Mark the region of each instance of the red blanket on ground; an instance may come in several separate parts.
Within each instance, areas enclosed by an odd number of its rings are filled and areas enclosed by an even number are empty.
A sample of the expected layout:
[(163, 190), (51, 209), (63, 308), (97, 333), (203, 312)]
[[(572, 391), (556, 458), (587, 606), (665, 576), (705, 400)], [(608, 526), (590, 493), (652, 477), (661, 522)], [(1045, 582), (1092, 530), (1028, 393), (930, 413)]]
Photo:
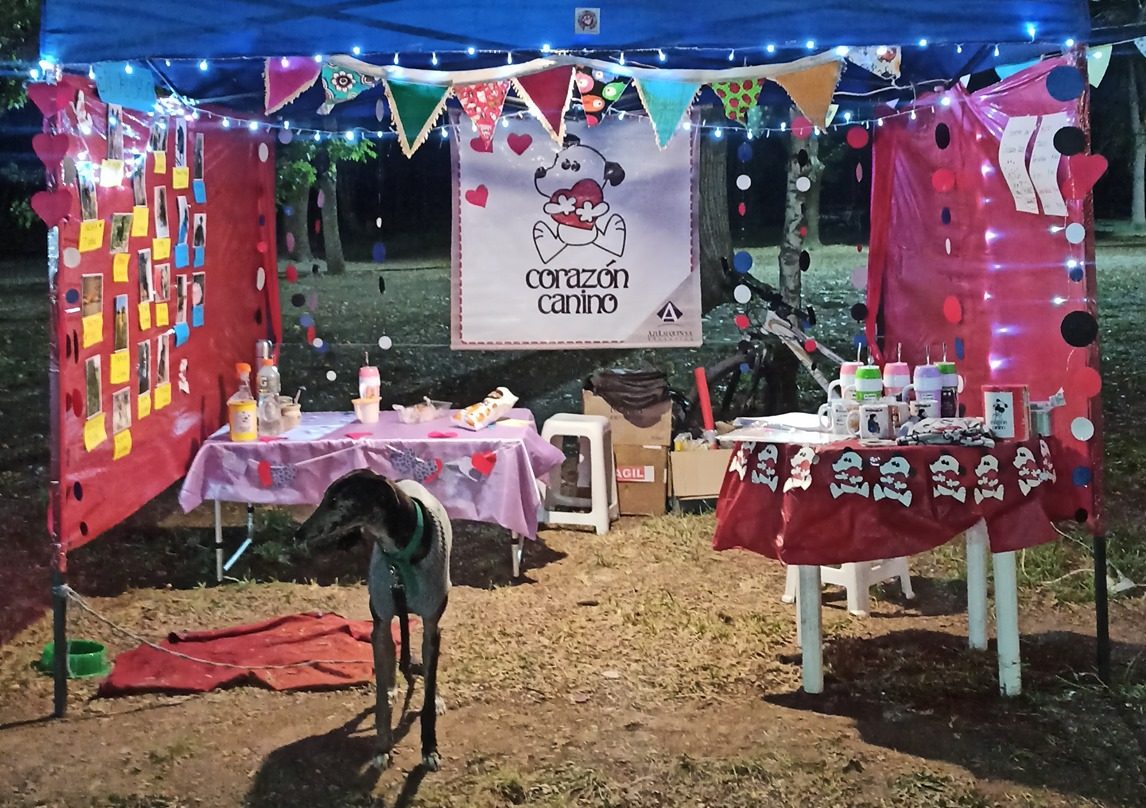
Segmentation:
[[(172, 633), (159, 649), (147, 645), (119, 654), (109, 677), (100, 685), (99, 696), (112, 696), (150, 692), (191, 693), (246, 684), (257, 684), (276, 690), (327, 689), (367, 683), (374, 679), (370, 621), (350, 621), (336, 614), (315, 612), (284, 616), (242, 626), (197, 632)], [(399, 640), (396, 623), (391, 628), (397, 646)]]

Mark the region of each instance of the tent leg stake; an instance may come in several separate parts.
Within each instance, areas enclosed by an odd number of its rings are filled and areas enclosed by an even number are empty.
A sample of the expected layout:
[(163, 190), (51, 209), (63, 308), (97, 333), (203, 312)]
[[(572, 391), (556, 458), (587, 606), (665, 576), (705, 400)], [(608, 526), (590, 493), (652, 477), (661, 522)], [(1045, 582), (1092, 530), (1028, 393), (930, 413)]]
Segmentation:
[(214, 502), (214, 521), (215, 541), (216, 573), (217, 583), (221, 583), (223, 579), (224, 568), (223, 559), (223, 543), (221, 519), (221, 503), (217, 498)]
[(53, 634), (53, 716), (59, 718), (66, 714), (68, 688), (67, 679), (68, 646), (67, 641), (67, 597), (63, 590), (65, 582), (63, 573), (55, 567), (52, 573)]
[(1099, 679), (1106, 685), (1110, 685), (1111, 673), (1111, 654), (1109, 626), (1107, 576), (1107, 543), (1105, 535), (1095, 534), (1093, 541), (1095, 601), (1096, 637), (1096, 662)]

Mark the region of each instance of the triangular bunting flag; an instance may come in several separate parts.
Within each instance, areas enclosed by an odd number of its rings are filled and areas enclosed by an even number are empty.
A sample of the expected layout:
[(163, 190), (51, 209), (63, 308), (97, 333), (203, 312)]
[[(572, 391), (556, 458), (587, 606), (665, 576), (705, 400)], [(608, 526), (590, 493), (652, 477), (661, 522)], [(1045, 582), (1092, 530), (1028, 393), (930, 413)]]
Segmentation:
[(660, 148), (664, 149), (668, 144), (700, 88), (699, 83), (644, 78), (634, 80), (639, 96), (649, 116)]
[(585, 115), (586, 125), (593, 126), (599, 124), (604, 118), (612, 104), (617, 101), (628, 87), (631, 79), (627, 77), (615, 77), (600, 70), (595, 70), (585, 67), (578, 67), (575, 73), (574, 82)]
[(400, 146), (407, 157), (411, 156), (424, 141), (445, 104), (449, 87), (443, 86), (418, 84), (388, 79), (384, 84), (394, 123), (398, 130)]
[(1002, 81), (1021, 71), (1038, 63), (1038, 59), (1021, 63), (1008, 65), (998, 65), (993, 69)]
[(726, 117), (734, 121), (742, 123), (746, 122), (748, 110), (755, 106), (765, 81), (759, 78), (748, 78), (740, 80), (714, 82), (710, 85), (722, 103)]
[(1105, 45), (1100, 47), (1090, 48), (1087, 52), (1087, 70), (1089, 83), (1093, 87), (1098, 87), (1103, 79), (1109, 66), (1112, 55), (1112, 45)]
[(561, 66), (530, 75), (521, 76), (513, 79), (514, 86), (518, 94), (554, 140), (561, 144), (564, 138), (565, 124), (564, 117), (571, 100), (574, 70), (573, 66)]
[(827, 114), (825, 121), (825, 126), (830, 126), (834, 119), (839, 109), (838, 105), (833, 103), (829, 106)]
[(1133, 43), (1143, 56), (1146, 56), (1146, 37), (1140, 37), (1133, 40)]
[(802, 70), (773, 77), (786, 91), (799, 110), (817, 126), (824, 128), (828, 109), (838, 81), (842, 65), (840, 61), (833, 61)]
[(454, 97), (458, 100), (463, 110), (473, 123), (481, 139), (487, 143), (492, 140), (496, 124), (500, 116), (510, 83), (507, 79), (477, 84), (454, 86), (453, 91)]
[(336, 104), (351, 100), (357, 97), (360, 93), (377, 85), (378, 79), (349, 68), (337, 66), (328, 63), (323, 65), (321, 75), (322, 86), (325, 94), (325, 101), (317, 110), (318, 114), (323, 115), (329, 114)]
[(869, 47), (853, 47), (848, 50), (847, 58), (855, 64), (881, 78), (896, 79), (901, 76), (901, 53), (899, 47), (877, 46)]
[(276, 111), (296, 99), (314, 84), (321, 72), (321, 66), (310, 57), (276, 57), (265, 60), (264, 78), (265, 84), (265, 110), (268, 114)]

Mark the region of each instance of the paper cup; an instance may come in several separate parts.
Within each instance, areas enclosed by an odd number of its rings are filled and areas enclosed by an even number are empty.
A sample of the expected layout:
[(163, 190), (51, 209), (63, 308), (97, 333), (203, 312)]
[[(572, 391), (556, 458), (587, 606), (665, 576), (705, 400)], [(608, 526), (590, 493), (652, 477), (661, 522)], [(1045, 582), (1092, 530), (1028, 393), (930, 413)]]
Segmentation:
[(375, 397), (373, 398), (357, 398), (352, 400), (356, 417), (358, 421), (364, 424), (370, 424), (377, 423), (379, 419), (379, 409), (380, 399)]

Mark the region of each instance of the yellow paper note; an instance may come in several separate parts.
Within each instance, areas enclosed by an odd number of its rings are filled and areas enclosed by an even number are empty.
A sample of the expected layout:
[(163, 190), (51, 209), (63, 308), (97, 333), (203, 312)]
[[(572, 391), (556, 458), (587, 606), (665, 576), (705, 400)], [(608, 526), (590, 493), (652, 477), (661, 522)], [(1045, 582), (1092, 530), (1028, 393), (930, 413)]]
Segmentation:
[(171, 241), (170, 238), (157, 238), (152, 240), (152, 262), (159, 262), (167, 260), (170, 256)]
[(130, 453), (132, 448), (132, 439), (130, 429), (126, 429), (114, 435), (114, 449), (113, 460), (118, 460)]
[(103, 315), (101, 313), (90, 315), (83, 317), (82, 325), (83, 329), (83, 347), (86, 348), (96, 344), (102, 341), (103, 333)]
[(185, 166), (183, 167), (177, 167), (172, 170), (172, 178), (173, 188), (177, 190), (185, 189), (189, 187), (189, 168)]
[(131, 255), (127, 253), (113, 255), (113, 282), (119, 283), (123, 283), (128, 281), (129, 262)]
[(165, 327), (169, 325), (169, 304), (165, 303), (157, 303), (155, 306), (155, 327)]
[(144, 331), (148, 330), (152, 327), (151, 320), (151, 306), (150, 302), (142, 302), (137, 305), (139, 324), (140, 330)]
[(100, 413), (86, 420), (84, 428), (84, 442), (85, 448), (89, 453), (97, 447), (106, 440), (105, 417), (103, 413)]
[(135, 206), (133, 209), (133, 215), (131, 237), (147, 237), (149, 234), (149, 230), (151, 218), (149, 213), (149, 209), (145, 206)]
[(115, 352), (111, 354), (110, 370), (110, 384), (121, 384), (125, 383), (129, 380), (130, 368), (129, 350), (124, 349)]
[(163, 174), (167, 172), (167, 165), (166, 152), (156, 152), (154, 155), (154, 173)]
[(104, 243), (105, 221), (102, 219), (84, 220), (81, 225), (78, 249), (81, 253), (93, 251), (101, 248)]
[(158, 385), (155, 389), (155, 397), (154, 406), (157, 411), (167, 406), (171, 401), (171, 387), (170, 383)]
[(137, 396), (137, 418), (142, 419), (148, 416), (151, 411), (151, 394), (150, 391)]
[(124, 173), (124, 162), (120, 160), (104, 159), (101, 164), (100, 179), (100, 186), (107, 188), (116, 187), (122, 184)]

